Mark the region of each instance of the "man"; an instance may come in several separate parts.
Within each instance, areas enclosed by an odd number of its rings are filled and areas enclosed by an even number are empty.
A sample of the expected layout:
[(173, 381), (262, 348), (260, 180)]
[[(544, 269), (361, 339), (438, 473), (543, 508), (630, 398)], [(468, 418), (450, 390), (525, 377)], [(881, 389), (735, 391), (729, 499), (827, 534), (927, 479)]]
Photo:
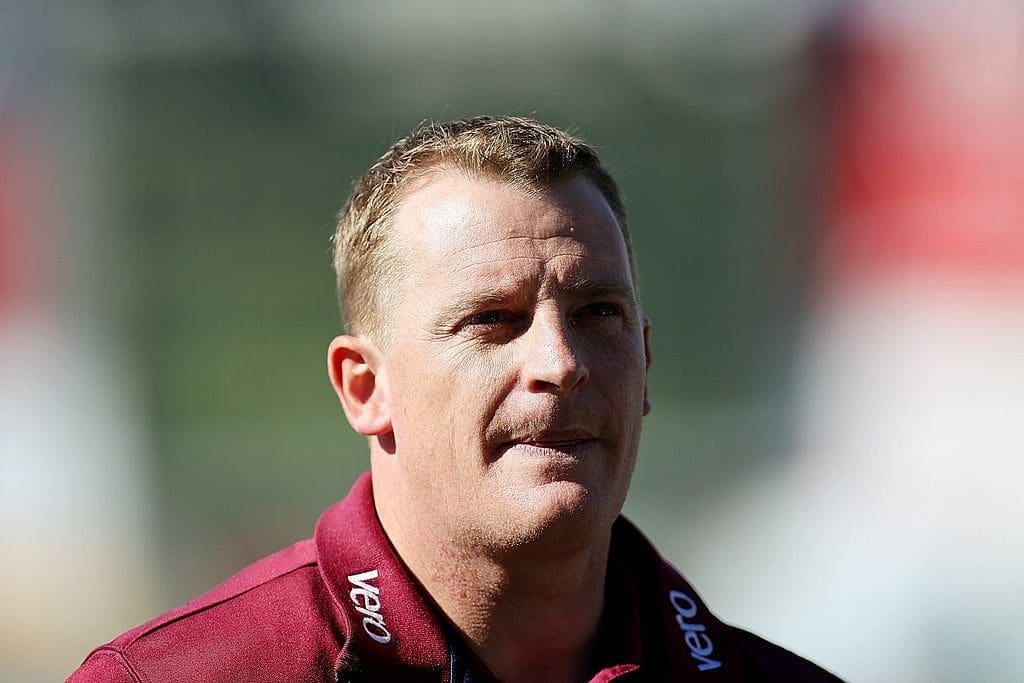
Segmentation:
[(71, 681), (255, 680), (432, 681), (533, 681), (836, 680), (823, 670), (758, 638), (717, 621), (689, 586), (620, 515), (637, 454), (642, 418), (648, 411), (649, 324), (639, 305), (632, 249), (619, 190), (590, 147), (558, 130), (528, 119), (480, 117), (424, 127), (392, 147), (357, 183), (337, 225), (335, 264), (346, 333), (330, 342), (328, 372), (350, 425), (369, 440), (371, 470), (319, 522), (314, 537), (253, 565), (209, 593), (96, 649)]

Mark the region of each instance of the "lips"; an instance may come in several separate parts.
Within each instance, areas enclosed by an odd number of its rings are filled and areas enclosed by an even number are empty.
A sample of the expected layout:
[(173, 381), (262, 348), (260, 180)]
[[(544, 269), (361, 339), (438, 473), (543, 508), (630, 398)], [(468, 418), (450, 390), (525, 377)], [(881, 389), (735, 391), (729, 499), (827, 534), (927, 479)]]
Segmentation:
[(599, 440), (591, 431), (578, 429), (569, 430), (546, 430), (535, 433), (526, 434), (516, 438), (509, 439), (499, 444), (498, 449), (502, 453), (514, 447), (523, 447), (539, 451), (560, 452), (565, 454), (578, 455), (582, 450)]

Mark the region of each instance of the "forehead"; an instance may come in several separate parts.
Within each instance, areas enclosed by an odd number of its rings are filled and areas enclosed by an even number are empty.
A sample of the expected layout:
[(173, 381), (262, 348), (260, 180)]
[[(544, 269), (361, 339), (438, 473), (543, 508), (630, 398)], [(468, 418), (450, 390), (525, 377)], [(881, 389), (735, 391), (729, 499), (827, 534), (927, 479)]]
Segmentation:
[(436, 173), (411, 191), (400, 204), (395, 216), (396, 238), (411, 251), (413, 270), (432, 267), (446, 268), (451, 275), (458, 272), (502, 278), (512, 276), (538, 262), (558, 261), (573, 270), (609, 270), (628, 277), (629, 265), (624, 239), (615, 217), (600, 191), (587, 179), (579, 177), (563, 181), (543, 190), (533, 191), (498, 179), (475, 177), (455, 170), (445, 170)]

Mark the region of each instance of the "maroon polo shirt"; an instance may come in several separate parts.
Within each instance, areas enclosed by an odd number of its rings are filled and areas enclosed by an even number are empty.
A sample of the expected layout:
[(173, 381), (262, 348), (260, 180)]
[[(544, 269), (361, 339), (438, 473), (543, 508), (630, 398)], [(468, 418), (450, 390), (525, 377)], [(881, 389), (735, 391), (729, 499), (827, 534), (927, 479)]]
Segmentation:
[[(400, 561), (379, 523), (374, 509), (371, 477), (368, 472), (358, 479), (347, 497), (325, 511), (313, 536), (250, 566), (202, 596), (120, 636), (93, 651), (68, 680), (73, 683), (112, 682), (156, 683), (166, 681), (349, 681), (390, 681), (467, 683), (494, 681)], [(611, 681), (836, 681), (835, 677), (795, 655), (715, 618), (680, 574), (661, 559), (649, 542), (621, 516), (613, 530), (603, 616), (592, 683)]]

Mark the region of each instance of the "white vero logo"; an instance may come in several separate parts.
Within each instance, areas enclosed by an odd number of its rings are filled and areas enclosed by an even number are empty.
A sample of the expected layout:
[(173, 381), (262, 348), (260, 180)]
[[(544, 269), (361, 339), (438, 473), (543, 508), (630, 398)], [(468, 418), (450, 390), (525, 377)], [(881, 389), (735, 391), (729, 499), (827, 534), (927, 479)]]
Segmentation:
[(380, 589), (369, 582), (378, 579), (378, 569), (373, 569), (358, 574), (348, 575), (348, 580), (353, 586), (349, 594), (356, 611), (364, 615), (362, 622), (363, 627), (368, 636), (379, 643), (385, 644), (391, 641), (392, 636), (385, 623), (381, 610)]

